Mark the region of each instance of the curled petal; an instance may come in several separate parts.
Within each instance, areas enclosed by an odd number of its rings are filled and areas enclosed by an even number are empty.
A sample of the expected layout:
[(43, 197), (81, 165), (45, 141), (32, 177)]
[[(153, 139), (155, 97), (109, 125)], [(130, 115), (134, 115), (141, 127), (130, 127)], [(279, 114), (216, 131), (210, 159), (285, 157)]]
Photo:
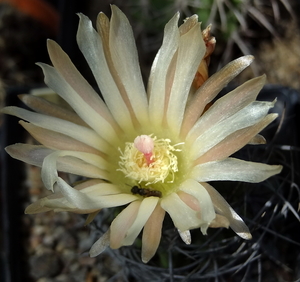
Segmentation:
[(98, 197), (93, 197), (93, 195), (89, 195), (88, 193), (84, 193), (84, 190), (80, 191), (73, 188), (69, 185), (62, 179), (58, 176), (57, 183), (58, 187), (59, 187), (61, 192), (68, 202), (75, 206), (79, 209), (84, 210), (92, 210), (90, 209), (98, 210), (103, 208), (107, 208), (111, 207), (120, 206), (127, 204), (137, 199), (137, 197), (133, 195), (127, 194), (121, 194), (123, 193), (117, 194)]
[[(104, 171), (108, 166), (106, 161), (101, 157), (93, 154), (81, 152), (71, 151), (56, 151), (45, 157), (42, 167), (41, 176), (46, 188), (53, 191), (53, 186), (57, 179), (58, 178), (57, 167), (58, 158), (67, 157), (65, 156), (72, 157), (84, 162), (78, 162), (81, 169), (85, 162), (87, 164), (84, 168), (81, 173), (77, 170), (77, 174), (82, 175), (92, 174), (90, 173), (95, 170), (92, 170), (89, 174), (88, 170), (89, 166), (98, 168), (98, 174), (90, 177), (108, 179), (108, 173)], [(69, 170), (71, 169), (66, 169)]]

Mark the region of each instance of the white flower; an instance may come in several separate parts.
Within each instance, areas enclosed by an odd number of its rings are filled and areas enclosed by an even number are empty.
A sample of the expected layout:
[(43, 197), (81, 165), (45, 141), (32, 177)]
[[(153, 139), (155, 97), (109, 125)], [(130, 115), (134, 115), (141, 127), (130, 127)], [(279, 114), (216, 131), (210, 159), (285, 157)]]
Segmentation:
[[(253, 56), (244, 56), (232, 62), (211, 77), (198, 89), (192, 87), (193, 80), (206, 51), (197, 15), (190, 17), (178, 28), (179, 13), (166, 24), (162, 46), (154, 60), (146, 92), (143, 84), (132, 29), (125, 15), (113, 5), (111, 21), (101, 12), (97, 21), (98, 32), (94, 30), (88, 18), (81, 14), (77, 38), (78, 44), (94, 75), (103, 96), (104, 102), (81, 75), (61, 48), (53, 41), (48, 41), (48, 50), (53, 66), (39, 63), (44, 72), (46, 84), (56, 92), (73, 108), (73, 112), (31, 95), (22, 95), (23, 102), (36, 112), (14, 107), (6, 107), (3, 112), (22, 118), (20, 123), (41, 145), (16, 144), (8, 147), (7, 152), (13, 157), (33, 165), (42, 167), (42, 179), (47, 189), (54, 191), (53, 195), (41, 199), (27, 208), (25, 213), (37, 213), (53, 210), (89, 214), (88, 223), (101, 209), (119, 206), (126, 206), (113, 221), (108, 231), (91, 248), (91, 256), (99, 255), (108, 245), (113, 249), (132, 244), (143, 228), (142, 247), (142, 259), (145, 263), (154, 255), (160, 242), (162, 223), (167, 211), (184, 241), (190, 243), (190, 229), (200, 228), (205, 235), (208, 227), (231, 227), (241, 238), (250, 239), (251, 235), (246, 225), (216, 190), (206, 182), (222, 180), (242, 181), (256, 183), (280, 172), (281, 167), (240, 160), (228, 157), (248, 143), (264, 143), (264, 138), (257, 134), (276, 118), (277, 114), (268, 114), (269, 109), (273, 107), (274, 102), (257, 102), (256, 98), (265, 81), (265, 76), (252, 79), (216, 101), (208, 110), (204, 110), (224, 86), (252, 62)], [(58, 171), (84, 176), (85, 181), (72, 187), (59, 176)]]

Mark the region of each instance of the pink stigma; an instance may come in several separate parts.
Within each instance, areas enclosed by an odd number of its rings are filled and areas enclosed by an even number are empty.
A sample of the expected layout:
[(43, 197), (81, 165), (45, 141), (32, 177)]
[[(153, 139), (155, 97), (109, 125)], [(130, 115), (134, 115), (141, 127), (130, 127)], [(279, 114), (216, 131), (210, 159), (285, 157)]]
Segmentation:
[(143, 153), (148, 166), (154, 161), (152, 158), (154, 146), (154, 142), (152, 138), (150, 136), (146, 135), (140, 135), (135, 138), (134, 143), (135, 148), (141, 152), (142, 153)]

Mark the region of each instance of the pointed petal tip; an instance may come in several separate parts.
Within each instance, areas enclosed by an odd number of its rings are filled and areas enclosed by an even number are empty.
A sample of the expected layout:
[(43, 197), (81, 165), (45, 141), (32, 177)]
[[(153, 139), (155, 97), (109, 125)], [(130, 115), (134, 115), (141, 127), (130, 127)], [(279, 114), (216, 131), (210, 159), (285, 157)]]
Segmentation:
[(179, 234), (181, 238), (185, 244), (190, 245), (191, 243), (191, 235), (189, 230), (183, 231), (183, 232), (178, 229)]
[(107, 229), (109, 230), (105, 232), (92, 246), (89, 252), (90, 257), (95, 257), (99, 255), (106, 250), (106, 249), (109, 245), (110, 235), (110, 229)]
[(249, 66), (254, 60), (255, 59), (253, 55), (246, 55), (241, 57), (240, 57), (231, 62), (232, 63), (233, 63), (237, 65), (242, 66), (242, 69), (241, 70)]
[(236, 234), (242, 238), (243, 239), (247, 240), (251, 240), (252, 238), (252, 236), (250, 232), (237, 232)]

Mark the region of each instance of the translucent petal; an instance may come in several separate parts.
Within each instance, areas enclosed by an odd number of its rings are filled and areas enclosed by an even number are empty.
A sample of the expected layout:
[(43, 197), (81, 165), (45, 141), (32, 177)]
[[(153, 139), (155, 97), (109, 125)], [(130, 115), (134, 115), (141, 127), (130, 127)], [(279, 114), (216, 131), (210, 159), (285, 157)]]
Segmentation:
[(19, 160), (32, 165), (41, 167), (44, 159), (46, 156), (54, 152), (52, 149), (47, 148), (43, 146), (17, 143), (18, 144), (11, 145), (5, 148), (6, 152), (12, 157)]
[(270, 165), (259, 163), (245, 161), (233, 158), (227, 158), (227, 159), (205, 163), (195, 166), (191, 172), (190, 177), (200, 182), (216, 181), (220, 180), (239, 181), (254, 183), (260, 182), (272, 176), (281, 172), (283, 166), (277, 165)]
[(102, 253), (109, 245), (110, 239), (110, 229), (107, 231), (94, 243), (89, 252), (90, 257), (95, 257)]
[(248, 228), (245, 224), (241, 218), (231, 207), (221, 195), (210, 185), (206, 183), (203, 183), (203, 185), (211, 197), (215, 208), (216, 213), (217, 213), (225, 217), (229, 220), (230, 226), (234, 232), (240, 236), (242, 238), (248, 240), (252, 238), (252, 237)]

